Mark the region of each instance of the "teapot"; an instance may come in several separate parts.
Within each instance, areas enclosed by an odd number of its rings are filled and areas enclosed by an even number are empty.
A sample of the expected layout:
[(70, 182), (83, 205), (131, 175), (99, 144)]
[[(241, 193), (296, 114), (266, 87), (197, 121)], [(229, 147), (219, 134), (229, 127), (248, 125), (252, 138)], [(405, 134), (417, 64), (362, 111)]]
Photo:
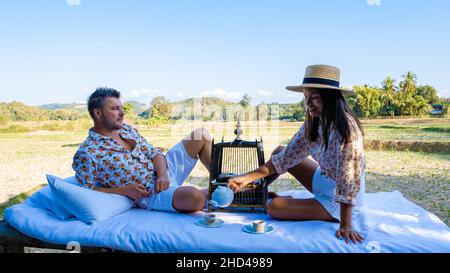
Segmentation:
[(209, 202), (213, 207), (228, 207), (233, 201), (234, 197), (234, 193), (229, 187), (225, 186), (218, 186), (214, 191), (212, 194), (211, 199)]

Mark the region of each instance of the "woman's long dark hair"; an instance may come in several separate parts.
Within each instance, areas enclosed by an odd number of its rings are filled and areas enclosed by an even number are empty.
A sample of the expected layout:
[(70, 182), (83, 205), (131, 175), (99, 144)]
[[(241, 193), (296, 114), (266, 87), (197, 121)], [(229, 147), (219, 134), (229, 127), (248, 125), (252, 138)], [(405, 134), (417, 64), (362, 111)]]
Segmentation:
[(306, 111), (306, 118), (308, 122), (308, 125), (306, 129), (306, 134), (311, 141), (316, 141), (318, 136), (318, 127), (321, 122), (323, 132), (322, 137), (322, 142), (325, 146), (326, 151), (328, 147), (328, 138), (331, 127), (334, 126), (341, 138), (341, 143), (347, 144), (351, 136), (351, 126), (348, 115), (354, 119), (362, 134), (363, 130), (359, 120), (352, 110), (350, 109), (340, 91), (324, 89), (320, 89), (319, 93), (323, 101), (322, 116), (320, 120), (318, 117), (314, 118), (310, 116), (308, 111)]

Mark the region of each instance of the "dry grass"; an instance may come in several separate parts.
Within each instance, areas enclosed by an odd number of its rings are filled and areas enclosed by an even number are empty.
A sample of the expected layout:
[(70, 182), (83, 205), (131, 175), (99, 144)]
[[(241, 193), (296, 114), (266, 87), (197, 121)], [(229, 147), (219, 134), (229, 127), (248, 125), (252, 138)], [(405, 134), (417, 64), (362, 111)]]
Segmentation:
[(450, 220), (450, 205), (449, 201), (450, 191), (450, 154), (446, 153), (431, 153), (400, 151), (395, 152), (389, 151), (367, 151), (367, 176), (366, 174), (367, 183), (366, 192), (392, 191), (398, 190), (407, 198), (422, 207), (434, 213), (448, 225)]
[(434, 142), (412, 141), (392, 141), (372, 140), (368, 140), (364, 142), (364, 146), (366, 150), (380, 150), (403, 151), (426, 152), (445, 153), (450, 153), (450, 142)]
[(394, 118), (390, 118), (368, 119), (361, 119), (362, 123), (365, 125), (382, 125), (386, 124), (405, 125), (436, 125), (449, 124), (450, 122), (450, 118), (444, 118), (446, 117), (440, 118), (420, 118), (400, 117), (396, 117)]

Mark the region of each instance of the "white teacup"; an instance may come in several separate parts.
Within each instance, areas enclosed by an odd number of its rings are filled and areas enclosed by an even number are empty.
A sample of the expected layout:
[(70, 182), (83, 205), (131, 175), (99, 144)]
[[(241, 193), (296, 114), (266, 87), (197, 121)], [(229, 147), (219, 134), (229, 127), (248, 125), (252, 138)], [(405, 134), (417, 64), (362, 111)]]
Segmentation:
[(265, 227), (266, 225), (264, 220), (256, 220), (254, 221), (253, 222), (253, 230), (258, 233), (264, 233), (265, 231)]
[(204, 220), (206, 224), (210, 225), (215, 223), (216, 219), (216, 215), (214, 214), (207, 214), (204, 216)]

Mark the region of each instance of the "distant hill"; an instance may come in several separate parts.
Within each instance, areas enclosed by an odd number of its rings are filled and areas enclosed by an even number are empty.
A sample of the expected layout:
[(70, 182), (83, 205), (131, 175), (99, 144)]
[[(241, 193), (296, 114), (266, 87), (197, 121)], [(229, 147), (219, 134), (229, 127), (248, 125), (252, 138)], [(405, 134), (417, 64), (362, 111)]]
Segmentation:
[(223, 108), (234, 107), (239, 104), (231, 102), (215, 97), (203, 97), (201, 98), (191, 98), (176, 102), (171, 102), (172, 108), (172, 113), (171, 118), (178, 119), (201, 119), (201, 116), (205, 117), (206, 115), (208, 120), (221, 120), (223, 117)]
[(87, 111), (87, 104), (85, 103), (70, 103), (66, 104), (56, 103), (49, 103), (51, 104), (46, 104), (38, 106), (39, 108), (47, 110), (56, 110), (60, 109), (73, 110), (83, 112)]
[[(67, 104), (59, 103), (52, 103), (48, 104), (44, 104), (37, 107), (46, 110), (60, 110), (60, 109), (77, 111), (82, 112), (87, 112), (87, 104), (85, 103), (65, 103)], [(132, 100), (130, 101), (126, 101), (123, 103), (130, 103), (133, 107), (133, 111), (136, 115), (144, 111), (148, 110), (147, 104)]]
[[(216, 105), (220, 106), (229, 105), (237, 105), (237, 103), (230, 102), (216, 97), (203, 97), (201, 100), (197, 98), (191, 98), (180, 101), (170, 102), (175, 107), (186, 107), (193, 106), (195, 101), (196, 103), (200, 103), (200, 100), (203, 105)], [(52, 103), (48, 104), (44, 104), (37, 107), (46, 110), (56, 110), (60, 109), (80, 111), (83, 112), (87, 111), (87, 104), (83, 103)], [(134, 114), (138, 114), (148, 110), (147, 104), (134, 100), (130, 100), (123, 103), (129, 103), (132, 105)]]
[(184, 105), (192, 105), (195, 103), (193, 102), (200, 103), (200, 102), (204, 105), (216, 105), (220, 106), (229, 105), (236, 105), (237, 103), (230, 102), (216, 97), (202, 97), (201, 99), (199, 98), (191, 98), (176, 102), (174, 102), (171, 104), (179, 106)]
[(63, 108), (57, 108), (50, 110), (38, 107), (30, 106), (24, 104), (20, 102), (14, 101), (10, 103), (0, 103), (0, 122), (3, 123), (9, 121), (32, 121), (55, 120), (75, 120), (81, 118), (88, 117), (86, 109), (78, 109), (75, 107), (71, 109)]
[[(33, 121), (56, 120), (74, 120), (82, 118), (90, 119), (87, 110), (87, 105), (82, 103), (53, 103), (41, 105), (37, 107), (26, 105), (20, 102), (14, 101), (10, 103), (0, 103), (0, 125), (10, 121)], [(190, 119), (220, 120), (234, 118), (227, 115), (240, 112), (242, 108), (238, 103), (234, 103), (215, 97), (205, 97), (201, 98), (191, 98), (180, 101), (170, 102), (172, 109), (172, 113), (170, 117), (175, 120), (180, 119)], [(266, 104), (269, 108), (276, 105), (278, 106), (277, 115), (284, 119), (292, 119), (298, 108), (298, 104)], [(134, 115), (144, 118), (148, 118), (149, 114), (149, 107), (144, 103), (132, 100), (124, 103), (131, 103)], [(257, 109), (255, 106), (249, 106), (248, 110), (253, 111)]]
[(137, 115), (148, 110), (148, 106), (144, 103), (138, 102), (139, 101), (129, 100), (131, 101), (126, 101), (123, 103), (130, 103), (132, 106), (133, 113)]

